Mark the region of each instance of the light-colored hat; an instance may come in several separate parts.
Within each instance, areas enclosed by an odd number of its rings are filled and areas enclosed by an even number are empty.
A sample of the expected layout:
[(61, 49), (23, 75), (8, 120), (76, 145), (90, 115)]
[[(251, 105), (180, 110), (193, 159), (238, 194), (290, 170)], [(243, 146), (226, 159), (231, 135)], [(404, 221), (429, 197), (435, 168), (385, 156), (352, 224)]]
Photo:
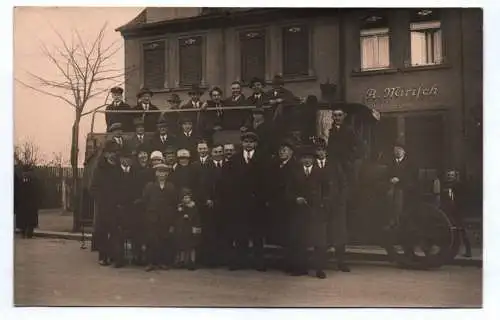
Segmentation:
[(156, 170), (164, 171), (168, 171), (169, 169), (169, 168), (166, 164), (160, 163), (162, 164), (158, 164), (153, 167)]
[(177, 158), (190, 158), (190, 151), (186, 149), (181, 149), (177, 151)]
[(161, 151), (153, 151), (150, 156), (150, 157), (151, 160), (155, 159), (159, 159), (163, 160), (164, 159), (163, 155)]

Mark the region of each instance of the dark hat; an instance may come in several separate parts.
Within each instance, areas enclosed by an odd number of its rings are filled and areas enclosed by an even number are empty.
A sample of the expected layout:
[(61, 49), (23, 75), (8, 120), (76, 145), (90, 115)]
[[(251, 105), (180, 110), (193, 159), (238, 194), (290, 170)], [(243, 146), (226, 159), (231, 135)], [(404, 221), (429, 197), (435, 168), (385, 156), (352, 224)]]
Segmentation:
[(396, 140), (393, 146), (395, 147), (399, 147), (403, 149), (405, 149), (405, 146), (403, 142), (399, 139), (397, 140)]
[(320, 137), (313, 137), (313, 141), (316, 148), (317, 149), (325, 149), (327, 148), (327, 144), (326, 140)]
[(103, 151), (104, 152), (118, 152), (120, 150), (120, 146), (114, 141), (110, 140), (112, 141), (107, 141), (104, 146)]
[(293, 150), (295, 150), (296, 147), (294, 141), (291, 139), (287, 138), (283, 140), (282, 140), (280, 144), (279, 143), (279, 147), (280, 147), (286, 146), (292, 149)]
[(137, 98), (141, 98), (143, 95), (148, 94), (151, 96), (153, 96), (153, 92), (150, 89), (146, 88), (142, 88), (142, 90), (141, 88), (137, 94)]
[(174, 94), (171, 94), (169, 98), (167, 100), (168, 102), (177, 103), (181, 102), (181, 100), (178, 94), (172, 93)]
[(264, 109), (260, 107), (257, 107), (252, 109), (252, 114), (265, 114), (265, 110)]
[(114, 87), (110, 89), (110, 92), (114, 94), (123, 94), (124, 90), (120, 87)]
[(157, 122), (157, 126), (158, 128), (162, 127), (166, 127), (167, 125), (167, 123), (163, 117), (160, 117)]
[(211, 88), (209, 92), (210, 96), (212, 96), (212, 94), (215, 90), (216, 91), (222, 96), (223, 92), (221, 88), (217, 86), (215, 86)]
[(262, 86), (264, 86), (265, 88), (266, 84), (265, 81), (257, 77), (255, 77), (251, 79), (250, 83), (250, 87), (254, 87), (254, 84), (258, 82), (262, 84)]
[(144, 121), (142, 117), (135, 117), (133, 120), (134, 125), (135, 127), (144, 126)]
[(121, 130), (122, 128), (122, 124), (118, 122), (114, 122), (116, 123), (112, 123), (108, 130), (108, 132), (112, 132), (117, 130)]
[(315, 157), (316, 153), (316, 150), (314, 146), (312, 145), (304, 145), (300, 148), (300, 152), (299, 152), (301, 157), (310, 156)]
[(181, 117), (180, 118), (179, 123), (181, 124), (189, 122), (193, 123), (193, 119), (191, 117), (187, 116), (183, 116)]
[(194, 84), (191, 87), (191, 88), (188, 92), (189, 95), (196, 94), (202, 95), (204, 91), (198, 86), (200, 85)]
[(345, 112), (343, 113), (347, 113), (347, 108), (345, 104), (343, 103), (332, 103), (331, 105), (331, 109), (332, 111), (339, 110)]
[(187, 195), (192, 196), (192, 193), (191, 189), (187, 188), (182, 188), (180, 193), (181, 197), (183, 197)]
[(176, 155), (177, 153), (177, 149), (174, 147), (169, 145), (169, 146), (166, 147), (164, 151), (165, 154), (172, 154)]
[(147, 146), (143, 143), (141, 144), (140, 144), (136, 147), (135, 154), (139, 154), (141, 152), (145, 152), (149, 154), (149, 150)]
[(254, 141), (258, 141), (258, 136), (255, 132), (249, 131), (245, 131), (247, 132), (242, 133), (241, 138), (242, 141), (246, 139), (250, 139)]
[(275, 85), (282, 85), (280, 86), (284, 85), (284, 80), (282, 76), (280, 75), (276, 75), (273, 77), (272, 84)]

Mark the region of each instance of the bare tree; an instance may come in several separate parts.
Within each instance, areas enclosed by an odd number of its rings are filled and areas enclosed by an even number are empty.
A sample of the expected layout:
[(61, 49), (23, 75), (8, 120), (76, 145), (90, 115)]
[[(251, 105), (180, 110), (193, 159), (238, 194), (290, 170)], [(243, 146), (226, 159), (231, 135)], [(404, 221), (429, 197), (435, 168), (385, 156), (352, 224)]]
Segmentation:
[(14, 160), (16, 166), (34, 166), (40, 164), (41, 160), (39, 147), (32, 141), (28, 140), (21, 144), (15, 145), (14, 150)]
[[(45, 44), (41, 44), (42, 53), (58, 72), (60, 76), (55, 79), (50, 79), (31, 72), (26, 72), (34, 83), (29, 83), (16, 79), (21, 84), (35, 91), (63, 101), (74, 110), (74, 120), (72, 128), (72, 137), (70, 159), (73, 175), (73, 198), (77, 201), (78, 167), (79, 137), (79, 128), (82, 117), (90, 114), (99, 107), (90, 110), (86, 109), (90, 100), (106, 92), (113, 86), (123, 82), (122, 79), (127, 71), (116, 68), (112, 60), (115, 54), (121, 49), (116, 40), (107, 46), (104, 42), (107, 22), (101, 28), (96, 37), (90, 41), (84, 41), (78, 29), (73, 29), (70, 41), (64, 38), (57, 30), (53, 29), (59, 40), (59, 45), (51, 49)], [(75, 212), (74, 229), (78, 228), (78, 216)], [(105, 105), (108, 98), (106, 95)]]

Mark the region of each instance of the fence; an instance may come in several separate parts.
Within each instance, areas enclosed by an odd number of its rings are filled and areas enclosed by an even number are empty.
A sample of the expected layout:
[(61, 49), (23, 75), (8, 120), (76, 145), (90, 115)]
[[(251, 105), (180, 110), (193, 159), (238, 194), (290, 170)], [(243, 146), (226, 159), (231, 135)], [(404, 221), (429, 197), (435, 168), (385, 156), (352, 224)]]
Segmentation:
[[(73, 211), (72, 184), (72, 176), (73, 178), (72, 168), (68, 167), (59, 167), (37, 166), (34, 170), (36, 176), (41, 186), (41, 197), (40, 208), (43, 209), (64, 208), (66, 210)], [(81, 182), (83, 175), (83, 168), (78, 168), (78, 178)]]

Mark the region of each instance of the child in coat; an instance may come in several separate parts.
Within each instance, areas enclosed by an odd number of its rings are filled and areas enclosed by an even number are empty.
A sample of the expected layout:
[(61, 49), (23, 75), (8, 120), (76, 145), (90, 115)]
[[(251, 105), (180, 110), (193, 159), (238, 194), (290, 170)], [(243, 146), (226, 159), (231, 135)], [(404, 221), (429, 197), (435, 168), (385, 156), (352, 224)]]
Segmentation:
[(195, 203), (192, 199), (192, 194), (190, 189), (184, 188), (181, 193), (181, 201), (178, 205), (177, 209), (178, 213), (175, 225), (175, 234), (178, 266), (182, 267), (186, 267), (190, 270), (196, 270), (196, 248), (198, 247), (201, 230), (199, 213)]

